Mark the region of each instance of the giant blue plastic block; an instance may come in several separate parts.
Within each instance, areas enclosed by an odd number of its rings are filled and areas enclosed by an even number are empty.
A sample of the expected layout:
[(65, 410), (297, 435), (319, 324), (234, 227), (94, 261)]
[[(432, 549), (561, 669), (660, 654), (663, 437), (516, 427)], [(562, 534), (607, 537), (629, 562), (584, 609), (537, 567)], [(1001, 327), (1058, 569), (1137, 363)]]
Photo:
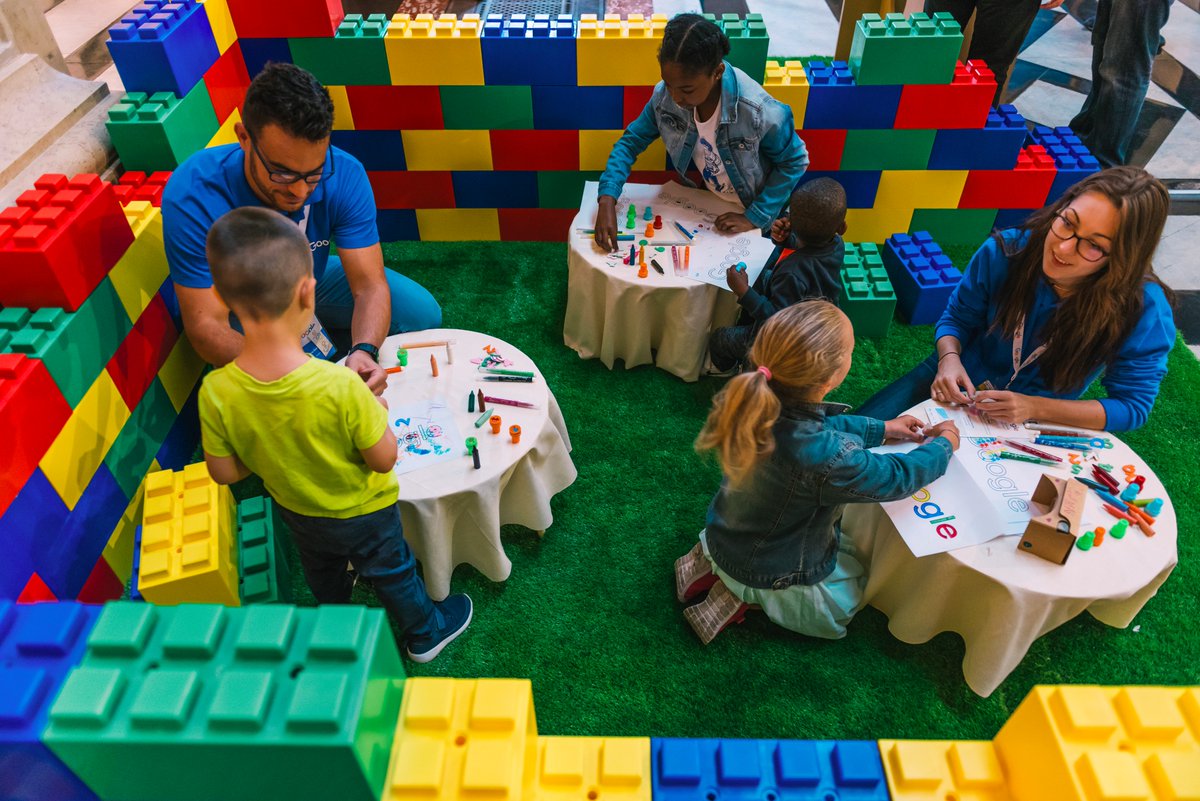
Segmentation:
[(452, 173), (455, 204), (459, 208), (538, 208), (537, 172), (529, 171), (507, 171), (499, 172), (477, 171), (457, 171)]
[(60, 496), (39, 468), (37, 467), (0, 519), (0, 542), (3, 546), (3, 556), (0, 560), (0, 599), (17, 599), (34, 571), (40, 571), (47, 548), (47, 532), (58, 532), (65, 526), (69, 511)]
[(289, 41), (285, 38), (240, 38), (238, 40), (249, 77), (253, 80), (268, 62), (287, 63), (293, 63)]
[(934, 324), (945, 309), (951, 294), (962, 278), (961, 273), (927, 232), (917, 232), (911, 235), (899, 233), (888, 238), (883, 249), (883, 260), (897, 297), (897, 308), (904, 320), (914, 325)]
[(895, 123), (902, 87), (898, 85), (890, 86), (858, 86), (846, 62), (838, 61), (828, 62), (813, 60), (805, 66), (810, 86), (804, 121), (796, 120), (796, 127), (802, 129), (891, 129)]
[(928, 166), (932, 170), (1009, 170), (1015, 167), (1027, 135), (1024, 117), (1011, 105), (1004, 105), (990, 111), (984, 129), (950, 129), (937, 131)]
[(1041, 145), (1054, 160), (1057, 172), (1046, 199), (1047, 205), (1060, 197), (1073, 185), (1087, 176), (1100, 171), (1101, 165), (1088, 149), (1069, 127), (1063, 126), (1053, 128), (1037, 125), (1029, 132), (1028, 143)]
[(331, 137), (332, 145), (346, 151), (359, 160), (367, 171), (402, 171), (407, 169), (401, 132), (397, 130), (333, 130)]
[(108, 48), (127, 92), (171, 92), (183, 98), (203, 77), (220, 55), (205, 8), (194, 0), (145, 0), (109, 29)]
[(200, 440), (200, 430), (198, 414), (198, 387), (189, 397), (181, 409), (180, 413), (155, 457), (161, 468), (165, 470), (180, 470), (186, 465), (197, 460), (197, 450)]
[(624, 130), (623, 113), (624, 86), (532, 86), (534, 128), (539, 130)]
[(420, 238), (415, 209), (377, 209), (376, 216), (380, 240), (384, 242), (407, 241), (418, 241)]
[(881, 171), (857, 170), (847, 170), (843, 171), (806, 171), (798, 182), (797, 187), (822, 177), (830, 178), (842, 185), (846, 193), (847, 203), (847, 208), (873, 208), (881, 177)]
[(882, 763), (876, 743), (869, 741), (822, 741), (682, 739), (652, 739), (651, 744), (654, 801), (772, 801), (885, 801), (889, 798)]
[(40, 741), (49, 708), (69, 671), (78, 664), (101, 608), (69, 602), (18, 605), (0, 599), (0, 797), (8, 801), (93, 801), (97, 796)]
[(1009, 228), (1018, 228), (1023, 227), (1027, 219), (1036, 209), (999, 209), (994, 225), (995, 229), (1002, 230)]
[(133, 547), (132, 568), (131, 578), (129, 584), (129, 600), (134, 601), (144, 601), (144, 597), (142, 596), (138, 585), (140, 569), (141, 552), (142, 528), (139, 524), (135, 530)]
[(38, 545), (40, 550), (38, 573), (57, 598), (76, 598), (83, 587), (130, 501), (107, 467), (102, 463), (96, 470), (75, 507), (70, 513), (60, 530), (40, 532)]
[(513, 85), (528, 86), (549, 85), (574, 86), (577, 78), (576, 41), (575, 23), (572, 15), (564, 14), (554, 17), (544, 14), (530, 16), (515, 14), (506, 19), (501, 14), (491, 14), (485, 19), (481, 35), (481, 43), (485, 83), (489, 85)]

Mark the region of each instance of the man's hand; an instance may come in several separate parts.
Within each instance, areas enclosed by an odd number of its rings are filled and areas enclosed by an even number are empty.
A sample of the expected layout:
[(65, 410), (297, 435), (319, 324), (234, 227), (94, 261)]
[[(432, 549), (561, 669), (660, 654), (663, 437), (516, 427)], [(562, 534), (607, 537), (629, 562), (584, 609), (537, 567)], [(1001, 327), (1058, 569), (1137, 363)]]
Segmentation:
[(728, 286), (735, 294), (739, 298), (743, 297), (749, 289), (749, 283), (746, 273), (735, 266), (732, 266), (727, 269), (726, 276)]
[(345, 365), (353, 370), (366, 382), (368, 386), (378, 397), (386, 387), (386, 374), (382, 367), (366, 353), (360, 350), (352, 352), (346, 359)]
[(924, 437), (923, 429), (925, 424), (919, 419), (914, 416), (907, 414), (885, 422), (884, 440), (922, 441)]
[[(721, 233), (729, 234), (753, 230), (759, 228), (747, 219), (743, 213), (727, 212), (717, 217), (714, 223), (714, 228)], [(599, 231), (598, 225), (596, 230)]]
[(770, 231), (770, 237), (773, 242), (778, 245), (784, 245), (787, 241), (791, 232), (791, 224), (789, 218), (780, 218), (773, 221)]

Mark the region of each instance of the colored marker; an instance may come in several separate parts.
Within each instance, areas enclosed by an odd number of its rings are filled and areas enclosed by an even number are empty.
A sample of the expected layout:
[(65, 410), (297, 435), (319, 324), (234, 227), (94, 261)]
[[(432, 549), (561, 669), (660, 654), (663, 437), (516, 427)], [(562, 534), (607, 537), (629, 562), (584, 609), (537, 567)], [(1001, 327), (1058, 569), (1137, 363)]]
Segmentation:
[(1098, 492), (1107, 492), (1107, 489), (1104, 485), (1092, 480), (1076, 475), (1078, 476), (1074, 476), (1075, 480)]
[[(617, 234), (616, 237), (617, 241), (631, 241), (635, 239), (634, 234)], [(577, 229), (577, 232), (582, 234), (595, 236), (595, 229)]]
[(1033, 448), (1026, 444), (1011, 440), (1005, 439), (1001, 439), (1002, 442), (1019, 450), (1049, 461), (1058, 462), (1062, 461), (1061, 457)]
[(684, 265), (685, 269), (689, 268), (690, 264), (690, 246), (685, 246), (684, 255)]
[(1059, 440), (1039, 437), (1034, 440), (1035, 444), (1061, 448), (1068, 450), (1074, 450), (1086, 453), (1092, 450), (1089, 446), (1079, 444), (1063, 442)]
[(1088, 430), (1055, 424), (1044, 424), (1033, 422), (1028, 422), (1024, 424), (1025, 428), (1042, 432), (1043, 434), (1052, 435), (1091, 438), (1100, 436), (1096, 433)]
[(497, 382), (532, 383), (534, 379), (532, 377), (510, 376), (483, 376), (478, 379), (482, 381)]
[(474, 428), (481, 428), (491, 417), (493, 413), (489, 410), (484, 410), (482, 414), (474, 423)]
[(489, 374), (496, 375), (518, 376), (523, 377), (533, 378), (535, 374), (530, 371), (522, 371), (497, 368), (488, 368), (482, 372)]
[(650, 265), (661, 275), (666, 275), (662, 267), (653, 257), (650, 261)]
[(472, 449), (473, 468), (477, 470), (481, 468), (480, 454), (479, 452), (478, 445)]
[(1002, 459), (1052, 466), (1058, 466), (1055, 462), (1029, 455), (1015, 453), (1007, 451), (1002, 451), (997, 455)]
[(494, 404), (511, 406), (515, 407), (533, 409), (537, 408), (535, 404), (521, 401), (490, 396), (485, 396), (485, 400), (490, 403)]
[(694, 239), (694, 235), (691, 233), (683, 226), (677, 221), (675, 221), (674, 224), (677, 229), (690, 241)]

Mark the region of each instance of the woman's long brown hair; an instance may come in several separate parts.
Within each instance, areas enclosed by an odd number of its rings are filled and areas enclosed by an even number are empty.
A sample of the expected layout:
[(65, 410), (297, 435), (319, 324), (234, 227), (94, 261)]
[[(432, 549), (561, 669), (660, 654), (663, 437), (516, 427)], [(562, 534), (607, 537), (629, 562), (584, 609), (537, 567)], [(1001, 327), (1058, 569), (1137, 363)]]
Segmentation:
[(1058, 394), (1079, 392), (1090, 374), (1100, 365), (1109, 363), (1139, 320), (1143, 309), (1143, 284), (1149, 281), (1160, 285), (1172, 305), (1175, 296), (1153, 271), (1152, 260), (1168, 215), (1169, 197), (1163, 184), (1140, 167), (1114, 167), (1092, 175), (1071, 187), (1060, 199), (1033, 214), (1023, 226), (1031, 233), (1025, 245), (1019, 248), (995, 233), (1012, 264), (999, 297), (997, 314), (991, 330), (1011, 339), (1033, 303), (1042, 272), (1044, 245), (1054, 219), (1078, 197), (1088, 192), (1104, 195), (1118, 210), (1119, 220), (1106, 265), (1082, 281), (1047, 320), (1043, 334), (1049, 345), (1037, 363), (1048, 387)]

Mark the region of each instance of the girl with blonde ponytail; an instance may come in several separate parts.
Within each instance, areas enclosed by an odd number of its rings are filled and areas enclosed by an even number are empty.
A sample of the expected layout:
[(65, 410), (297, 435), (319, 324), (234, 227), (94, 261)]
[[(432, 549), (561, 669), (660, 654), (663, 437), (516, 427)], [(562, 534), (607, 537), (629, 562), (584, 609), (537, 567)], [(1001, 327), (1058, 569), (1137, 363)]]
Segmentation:
[[(760, 606), (776, 624), (810, 636), (841, 638), (861, 603), (864, 570), (841, 540), (840, 521), (844, 503), (894, 500), (909, 495), (944, 474), (959, 434), (951, 422), (923, 429), (920, 420), (907, 414), (888, 421), (841, 413), (848, 407), (823, 401), (849, 373), (854, 340), (850, 322), (836, 306), (823, 300), (794, 305), (772, 316), (759, 333), (748, 355), (756, 369), (734, 377), (718, 395), (695, 447), (700, 451), (715, 451), (725, 476), (710, 506), (701, 539), (675, 566), (678, 599), (684, 604), (708, 596), (684, 610), (685, 617), (705, 644), (730, 623), (740, 622), (750, 605)], [(886, 439), (929, 440), (905, 454), (876, 454), (868, 451)]]

